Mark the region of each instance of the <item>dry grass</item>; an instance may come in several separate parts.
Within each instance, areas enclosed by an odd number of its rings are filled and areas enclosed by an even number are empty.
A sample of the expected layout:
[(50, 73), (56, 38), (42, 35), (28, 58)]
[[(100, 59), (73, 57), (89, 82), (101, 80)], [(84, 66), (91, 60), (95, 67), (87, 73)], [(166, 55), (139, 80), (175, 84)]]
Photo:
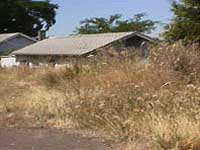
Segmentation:
[(200, 89), (199, 78), (195, 77), (195, 82), (189, 84), (185, 77), (189, 74), (183, 74), (183, 70), (176, 70), (170, 67), (167, 67), (152, 63), (146, 64), (137, 62), (133, 64), (125, 63), (101, 64), (85, 68), (81, 68), (77, 67), (69, 69), (64, 68), (55, 70), (49, 68), (36, 70), (24, 68), (0, 70), (0, 126), (48, 127), (63, 128), (74, 128), (94, 130), (103, 133), (124, 144), (120, 144), (119, 149), (136, 150), (200, 150)]
[(188, 83), (194, 82), (199, 78), (200, 72), (200, 55), (199, 44), (193, 43), (194, 44), (184, 45), (184, 43), (180, 41), (172, 45), (165, 43), (162, 44), (155, 48), (151, 50), (151, 54), (150, 58), (153, 63), (157, 64), (163, 68), (167, 68), (180, 72), (187, 79)]

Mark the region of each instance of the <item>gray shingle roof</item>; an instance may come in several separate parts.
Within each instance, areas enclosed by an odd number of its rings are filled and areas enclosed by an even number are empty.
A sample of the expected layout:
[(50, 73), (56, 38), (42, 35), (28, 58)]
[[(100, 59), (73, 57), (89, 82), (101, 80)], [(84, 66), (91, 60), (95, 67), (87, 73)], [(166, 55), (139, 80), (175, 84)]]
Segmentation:
[(31, 37), (25, 35), (21, 33), (6, 33), (4, 34), (0, 34), (0, 43), (1, 43), (14, 38), (20, 36), (24, 37), (28, 39), (36, 42), (36, 40), (31, 38)]
[(9, 34), (0, 34), (0, 43), (11, 38), (12, 37), (17, 35), (17, 33), (11, 33)]
[(98, 34), (78, 35), (74, 35), (66, 37), (58, 38), (51, 38), (41, 41), (37, 43), (14, 52), (13, 54), (18, 55), (82, 55), (104, 46), (118, 40), (131, 36), (138, 33), (132, 32), (122, 32), (120, 33), (110, 33)]

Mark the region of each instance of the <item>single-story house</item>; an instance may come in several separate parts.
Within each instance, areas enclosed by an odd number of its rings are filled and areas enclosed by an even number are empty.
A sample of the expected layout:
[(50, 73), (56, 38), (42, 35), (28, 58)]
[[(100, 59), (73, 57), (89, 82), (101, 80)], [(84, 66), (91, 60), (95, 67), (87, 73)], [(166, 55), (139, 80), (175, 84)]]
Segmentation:
[(35, 43), (37, 42), (36, 40), (32, 38), (21, 33), (7, 33), (5, 34), (0, 34), (0, 47), (1, 65), (2, 67), (6, 67), (17, 66), (18, 64), (15, 60), (16, 58), (10, 54), (13, 53), (11, 52), (18, 50)]
[(67, 64), (71, 62), (78, 61), (84, 59), (89, 59), (103, 53), (107, 51), (108, 48), (112, 47), (113, 51), (117, 52), (132, 48), (133, 50), (140, 47), (146, 43), (154, 43), (155, 41), (153, 38), (137, 32), (122, 32), (118, 33), (111, 33), (95, 34), (73, 35), (66, 37), (50, 38), (36, 43), (14, 52), (12, 53), (15, 55), (18, 62), (29, 64), (30, 63), (34, 65), (42, 65), (50, 63), (57, 64)]

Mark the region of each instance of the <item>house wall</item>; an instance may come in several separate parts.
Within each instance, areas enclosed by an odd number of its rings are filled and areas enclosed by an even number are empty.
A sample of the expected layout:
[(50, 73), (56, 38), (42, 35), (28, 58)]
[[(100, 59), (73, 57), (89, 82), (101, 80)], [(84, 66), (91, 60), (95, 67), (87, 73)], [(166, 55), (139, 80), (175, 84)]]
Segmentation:
[(75, 57), (63, 56), (54, 56), (46, 55), (40, 56), (34, 55), (30, 56), (22, 55), (17, 55), (16, 57), (16, 61), (20, 63), (21, 64), (26, 64), (26, 65), (30, 64), (34, 66), (46, 66), (46, 64), (58, 65), (62, 65), (66, 64), (67, 65), (71, 65), (75, 63), (77, 59)]
[(1, 67), (5, 68), (16, 67), (20, 65), (19, 62), (16, 62), (16, 58), (13, 56), (5, 56), (1, 58), (0, 63)]
[(0, 44), (0, 53), (3, 54), (8, 54), (13, 51), (16, 50), (18, 50), (34, 43), (35, 43), (35, 42), (24, 37), (20, 36), (16, 37), (7, 41), (4, 42)]

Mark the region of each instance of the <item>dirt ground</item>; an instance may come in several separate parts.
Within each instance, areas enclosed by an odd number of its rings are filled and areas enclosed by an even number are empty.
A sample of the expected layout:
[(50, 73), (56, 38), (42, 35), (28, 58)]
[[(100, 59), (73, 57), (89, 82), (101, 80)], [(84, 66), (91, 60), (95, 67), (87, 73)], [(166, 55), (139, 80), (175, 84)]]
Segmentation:
[(108, 150), (109, 144), (108, 145), (109, 142), (103, 139), (95, 137), (83, 135), (77, 133), (73, 133), (54, 131), (47, 129), (16, 129), (0, 128), (0, 150)]

